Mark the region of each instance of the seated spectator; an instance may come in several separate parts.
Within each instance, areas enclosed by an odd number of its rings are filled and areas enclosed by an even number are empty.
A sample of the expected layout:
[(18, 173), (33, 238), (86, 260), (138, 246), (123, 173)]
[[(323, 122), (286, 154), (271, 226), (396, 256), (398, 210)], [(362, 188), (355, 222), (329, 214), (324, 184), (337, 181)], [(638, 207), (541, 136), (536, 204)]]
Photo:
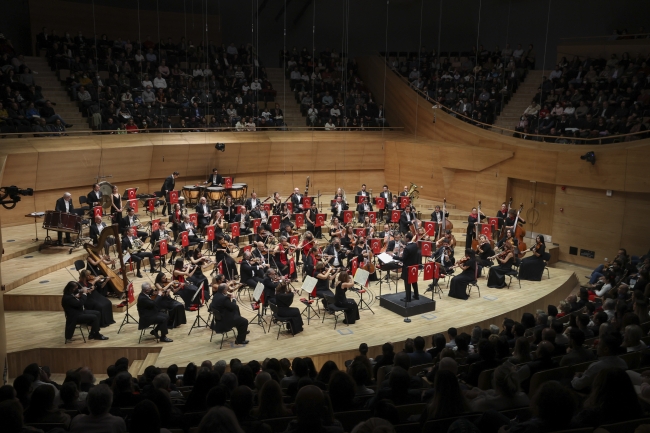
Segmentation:
[(214, 407), (203, 418), (198, 427), (198, 433), (226, 432), (233, 433), (244, 433), (244, 431), (239, 424), (235, 415), (232, 410), (225, 407)]
[(157, 407), (151, 400), (143, 400), (135, 406), (130, 418), (129, 430), (145, 433), (171, 433), (168, 429), (161, 427), (161, 418)]
[(256, 420), (261, 420), (291, 416), (291, 412), (284, 406), (282, 392), (279, 384), (275, 380), (270, 380), (264, 384), (259, 393), (258, 400), (259, 406), (253, 410), (252, 415)]
[(116, 376), (113, 383), (113, 391), (111, 395), (112, 407), (133, 407), (142, 399), (141, 395), (135, 392), (132, 377), (128, 371), (123, 371)]
[(619, 349), (621, 342), (620, 334), (616, 333), (612, 333), (608, 335), (600, 335), (597, 350), (598, 360), (590, 365), (584, 373), (576, 373), (571, 382), (573, 388), (579, 391), (589, 389), (598, 373), (602, 370), (609, 368), (617, 368), (627, 370), (627, 363), (622, 359), (618, 357)]
[(533, 417), (527, 421), (510, 423), (510, 433), (547, 432), (569, 429), (573, 429), (572, 419), (577, 407), (577, 403), (571, 391), (554, 381), (551, 381), (543, 383), (531, 400), (530, 407)]
[(523, 364), (531, 361), (530, 352), (530, 343), (527, 337), (518, 337), (515, 342), (515, 345), (512, 357), (509, 358), (508, 361), (513, 364)]
[(333, 412), (341, 412), (350, 410), (354, 410), (360, 406), (355, 400), (356, 394), (356, 388), (355, 383), (351, 376), (342, 371), (337, 371), (332, 374), (328, 385), (328, 390)]
[(420, 423), (421, 429), (428, 420), (447, 418), (460, 415), (469, 412), (470, 408), (469, 403), (462, 393), (457, 378), (451, 371), (442, 370), (437, 373), (434, 385), (434, 397), (424, 410), (420, 417)]
[(294, 408), (297, 415), (297, 419), (290, 422), (284, 433), (306, 433), (319, 432), (323, 431), (329, 433), (343, 433), (343, 429), (338, 421), (332, 418), (332, 411), (327, 399), (321, 390), (317, 386), (309, 385), (301, 388), (297, 394)]
[(71, 417), (61, 410), (54, 407), (55, 388), (46, 385), (42, 385), (35, 388), (31, 396), (30, 404), (24, 414), (24, 419), (26, 423), (59, 423), (64, 425), (66, 429), (69, 427)]
[(468, 384), (475, 387), (478, 386), (478, 379), (482, 371), (495, 368), (499, 365), (499, 361), (496, 358), (496, 351), (494, 345), (486, 339), (481, 339), (478, 344), (478, 352), (479, 360), (470, 365), (467, 376), (465, 380)]
[(571, 329), (569, 333), (569, 346), (568, 353), (564, 356), (562, 358), (560, 362), (560, 366), (568, 366), (590, 361), (595, 360), (596, 356), (591, 349), (588, 349), (583, 346), (585, 338), (584, 332), (579, 329)]
[(472, 395), (474, 396), (469, 405), (473, 412), (484, 412), (488, 410), (493, 410), (500, 411), (529, 405), (529, 400), (527, 395), (520, 390), (519, 381), (514, 365), (509, 363), (505, 363), (495, 369), (492, 380), (492, 389), (485, 391), (475, 388), (467, 393), (466, 396)]
[(553, 344), (548, 341), (542, 341), (537, 347), (534, 360), (529, 362), (518, 368), (518, 377), (524, 391), (528, 392), (531, 377), (538, 372), (558, 367), (558, 363), (552, 359), (555, 349)]
[(433, 361), (432, 355), (429, 353), (424, 351), (425, 345), (425, 341), (423, 337), (419, 336), (414, 339), (414, 351), (408, 354), (410, 361), (410, 365), (413, 366), (425, 364), (430, 363)]
[(114, 416), (109, 413), (112, 403), (113, 394), (108, 386), (104, 385), (99, 385), (94, 387), (88, 392), (87, 403), (90, 415), (78, 415), (72, 419), (70, 426), (70, 433), (121, 433), (126, 432), (126, 426), (123, 418)]
[(647, 345), (640, 339), (643, 338), (643, 332), (640, 326), (636, 325), (629, 325), (625, 327), (623, 346), (627, 352), (634, 352), (643, 350), (647, 348)]
[(46, 101), (44, 106), (40, 110), (40, 116), (48, 123), (54, 123), (58, 119), (62, 122), (67, 129), (74, 125), (67, 123), (62, 117), (55, 113), (55, 112), (50, 101)]

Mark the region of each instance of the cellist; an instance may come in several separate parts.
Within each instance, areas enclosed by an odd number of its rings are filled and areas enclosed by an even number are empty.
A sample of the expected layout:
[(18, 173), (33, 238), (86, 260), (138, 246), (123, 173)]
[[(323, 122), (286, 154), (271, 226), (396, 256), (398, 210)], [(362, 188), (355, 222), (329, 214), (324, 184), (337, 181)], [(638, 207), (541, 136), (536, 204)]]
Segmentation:
[[(507, 230), (511, 230), (513, 234), (515, 232), (514, 228), (514, 224), (515, 220), (517, 217), (517, 210), (513, 208), (512, 208), (508, 210), (506, 219), (505, 220), (505, 229)], [(520, 213), (518, 220), (520, 223), (525, 224), (526, 222), (522, 217)]]

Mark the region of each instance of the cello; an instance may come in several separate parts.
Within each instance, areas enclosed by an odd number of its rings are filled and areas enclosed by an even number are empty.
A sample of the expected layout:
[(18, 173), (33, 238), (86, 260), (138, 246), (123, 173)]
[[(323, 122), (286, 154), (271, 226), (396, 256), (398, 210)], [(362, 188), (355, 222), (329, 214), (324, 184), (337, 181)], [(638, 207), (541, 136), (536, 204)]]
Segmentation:
[(521, 258), (524, 256), (527, 246), (523, 239), (527, 231), (523, 227), (523, 225), (519, 222), (519, 218), (520, 214), (523, 210), (523, 203), (521, 203), (514, 222), (513, 225), (513, 238), (517, 239), (518, 245), (518, 251), (519, 249), (518, 257)]
[[(124, 294), (125, 290), (128, 285), (128, 281), (126, 275), (126, 267), (123, 260), (122, 249), (119, 233), (118, 224), (114, 224), (104, 228), (100, 235), (96, 246), (89, 243), (85, 243), (84, 247), (89, 255), (96, 261), (98, 261), (98, 266), (102, 274), (110, 279), (108, 283), (116, 293)], [(106, 240), (109, 236), (113, 236), (115, 240), (115, 246), (117, 250), (122, 276), (121, 278), (101, 260), (101, 253), (104, 247)]]

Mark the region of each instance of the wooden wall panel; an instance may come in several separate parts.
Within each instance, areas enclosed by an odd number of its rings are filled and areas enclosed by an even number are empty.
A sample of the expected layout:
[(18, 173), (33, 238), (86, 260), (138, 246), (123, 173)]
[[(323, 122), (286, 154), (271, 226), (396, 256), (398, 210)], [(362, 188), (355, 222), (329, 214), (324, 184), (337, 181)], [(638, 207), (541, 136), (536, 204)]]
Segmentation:
[(627, 150), (627, 158), (626, 163), (627, 167), (624, 178), (625, 182), (625, 191), (633, 191), (646, 192), (650, 191), (650, 176), (648, 172), (648, 167), (650, 167), (650, 153), (647, 147), (643, 146), (636, 148), (631, 148)]
[(116, 145), (121, 143), (112, 143), (102, 146), (101, 152), (92, 156), (101, 158), (101, 168), (99, 171), (99, 176), (113, 176), (105, 179), (110, 182), (117, 184), (136, 179), (147, 180), (151, 178), (151, 164), (153, 151), (154, 147), (143, 142), (136, 146), (132, 145), (125, 147)]

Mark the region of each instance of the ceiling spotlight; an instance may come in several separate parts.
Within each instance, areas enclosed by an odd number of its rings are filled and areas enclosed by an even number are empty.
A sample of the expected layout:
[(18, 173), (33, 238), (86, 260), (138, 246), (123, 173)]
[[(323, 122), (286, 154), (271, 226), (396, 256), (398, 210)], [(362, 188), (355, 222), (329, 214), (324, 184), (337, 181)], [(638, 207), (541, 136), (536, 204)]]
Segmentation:
[(596, 157), (594, 152), (592, 151), (590, 151), (580, 157), (581, 159), (592, 163), (590, 164), (594, 165), (596, 161)]
[(225, 143), (216, 143), (215, 145), (215, 149), (222, 152), (225, 152)]

